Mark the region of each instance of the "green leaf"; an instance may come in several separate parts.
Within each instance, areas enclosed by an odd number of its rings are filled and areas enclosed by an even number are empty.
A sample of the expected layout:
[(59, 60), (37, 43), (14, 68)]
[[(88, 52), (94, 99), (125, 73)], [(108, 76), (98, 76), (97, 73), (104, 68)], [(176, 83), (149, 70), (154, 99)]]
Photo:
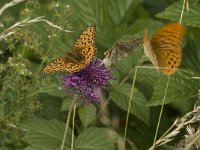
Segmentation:
[(116, 66), (118, 70), (124, 74), (128, 74), (132, 71), (131, 70), (135, 69), (132, 67), (139, 65), (140, 65), (142, 58), (144, 54), (144, 53), (141, 48), (142, 47), (138, 48), (136, 52), (134, 52), (129, 56), (117, 63), (116, 63), (115, 67)]
[[(183, 18), (183, 20), (182, 21), (187, 25), (195, 27), (199, 27), (200, 28), (200, 10), (200, 2), (199, 4), (197, 0), (190, 0), (189, 2), (188, 0), (189, 6), (189, 12), (184, 11)], [(156, 15), (158, 17), (171, 20), (172, 21), (177, 21), (177, 23), (180, 19), (183, 3), (183, 1), (182, 0), (178, 2), (174, 4), (173, 4), (167, 8), (166, 9), (166, 10)]]
[[(27, 120), (22, 123), (21, 127), (27, 131), (26, 136), (25, 134), (24, 140), (30, 144), (30, 146), (26, 149), (31, 150), (42, 150), (47, 149), (51, 150), (60, 149), (60, 148), (64, 134), (65, 124), (56, 120), (35, 119), (30, 119), (32, 120)], [(69, 128), (65, 143), (65, 149), (70, 149), (71, 139), (71, 131)]]
[(46, 82), (49, 83), (41, 87), (39, 91), (37, 92), (40, 93), (46, 93), (52, 96), (61, 97), (65, 97), (66, 95), (66, 93), (63, 87), (61, 87), (57, 84), (52, 82)]
[(88, 104), (90, 105), (83, 105), (79, 108), (78, 113), (80, 119), (84, 126), (85, 127), (86, 127), (95, 120), (96, 116), (96, 107), (92, 104)]
[[(183, 66), (189, 70), (191, 70), (196, 73), (196, 74), (200, 74), (200, 66), (199, 68), (200, 60), (200, 56), (199, 58), (200, 54), (200, 31), (196, 29), (193, 29), (190, 38), (188, 38), (186, 47), (184, 48), (183, 55)], [(195, 75), (197, 76), (199, 75)]]
[(145, 28), (147, 28), (151, 31), (150, 32), (154, 33), (152, 32), (155, 31), (159, 28), (158, 27), (162, 25), (163, 23), (160, 22), (152, 19), (137, 19), (133, 25), (129, 27), (128, 31), (132, 33), (136, 33), (139, 34), (140, 37), (143, 37), (143, 32)]
[(100, 128), (88, 128), (81, 132), (81, 133), (77, 138), (76, 142), (75, 143), (75, 149), (78, 150), (112, 150), (114, 149), (114, 145), (111, 142), (109, 135), (109, 131), (108, 129)]
[(133, 15), (135, 11), (135, 9), (141, 1), (142, 0), (115, 0), (117, 1), (109, 0), (77, 0), (79, 1), (70, 0), (71, 4), (74, 9), (74, 15), (72, 18), (72, 23), (76, 26), (78, 25), (76, 24), (84, 25), (95, 24), (97, 25), (97, 29), (96, 38), (97, 43), (106, 48), (111, 47), (114, 42), (122, 37), (122, 35), (126, 33), (130, 34), (130, 32), (127, 27), (127, 22), (132, 21)]
[[(199, 88), (200, 80), (195, 80), (191, 78), (195, 75), (191, 73), (186, 73), (177, 71), (176, 74), (170, 76), (169, 85), (167, 91), (166, 98), (164, 104), (167, 104), (176, 101), (180, 101), (188, 100), (196, 95)], [(153, 95), (149, 103), (150, 107), (151, 106), (161, 105), (163, 100), (165, 91), (167, 84), (168, 76), (162, 75), (155, 84), (154, 89)]]
[(133, 15), (129, 15), (134, 12), (139, 3), (143, 2), (141, 1), (143, 0), (123, 0), (125, 1), (118, 0), (112, 1), (114, 0), (99, 0), (95, 1), (91, 0), (80, 0), (78, 1), (71, 1), (71, 3), (75, 11), (74, 13), (76, 18), (74, 18), (77, 22), (86, 24), (90, 23), (94, 23), (105, 27), (109, 25), (119, 25), (119, 23), (123, 23), (129, 21), (127, 20), (132, 20)]
[[(161, 75), (153, 66), (148, 64), (144, 64), (143, 66), (137, 68), (137, 72), (136, 77), (137, 88), (142, 92), (147, 99), (148, 100), (152, 97), (153, 91), (153, 86), (157, 81), (160, 75)], [(134, 74), (133, 72), (131, 76), (130, 74), (130, 77), (134, 78)]]
[[(147, 102), (144, 96), (141, 92), (134, 88), (133, 93), (133, 98), (131, 100), (132, 101), (131, 104), (130, 113), (134, 115), (138, 118), (145, 122), (147, 124), (149, 124), (149, 114), (150, 112), (148, 107), (147, 106)], [(117, 105), (124, 110), (128, 110), (129, 101), (130, 101), (130, 96), (132, 85), (130, 84), (124, 84), (124, 85), (116, 87), (113, 87), (113, 89), (111, 89), (110, 95), (112, 99), (116, 104)]]
[[(137, 71), (136, 80), (142, 83), (151, 85), (155, 83), (156, 83), (156, 82), (160, 75), (160, 73), (154, 68), (153, 68), (152, 64), (151, 66), (149, 65), (144, 65), (146, 66), (142, 66), (142, 68), (140, 68), (138, 67)], [(133, 73), (132, 76), (133, 78)], [(149, 67), (151, 68), (148, 68)]]
[(124, 21), (130, 19), (130, 15), (132, 19), (132, 17), (133, 17), (130, 12), (133, 12), (140, 2), (142, 2), (142, 0), (118, 0), (112, 1), (114, 0), (108, 0), (108, 9), (110, 16), (110, 17), (115, 24), (118, 25), (121, 23), (122, 23), (126, 22)]

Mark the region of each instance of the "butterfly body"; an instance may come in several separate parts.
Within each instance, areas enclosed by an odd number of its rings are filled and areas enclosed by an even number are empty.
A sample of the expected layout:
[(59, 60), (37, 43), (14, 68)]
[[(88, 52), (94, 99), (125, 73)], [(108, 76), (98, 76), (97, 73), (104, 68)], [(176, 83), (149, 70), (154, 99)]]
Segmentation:
[(83, 63), (84, 59), (84, 56), (80, 55), (76, 55), (70, 52), (69, 52), (65, 54), (65, 61), (70, 60), (75, 62), (79, 64)]
[(180, 65), (181, 64), (182, 56), (181, 44), (185, 30), (184, 26), (182, 24), (178, 23), (169, 23), (161, 28), (156, 32), (155, 32), (150, 40), (147, 35), (147, 30), (145, 30), (144, 35), (144, 47), (146, 55), (149, 57), (153, 64), (158, 70), (167, 75), (173, 74)]
[(42, 71), (44, 73), (53, 73), (61, 71), (66, 72), (75, 72), (80, 70), (86, 67), (92, 60), (95, 54), (96, 50), (95, 44), (94, 41), (95, 33), (96, 29), (95, 25), (91, 25), (84, 31), (82, 33), (77, 40), (72, 51), (65, 54), (65, 56), (63, 57), (58, 58), (49, 63)]

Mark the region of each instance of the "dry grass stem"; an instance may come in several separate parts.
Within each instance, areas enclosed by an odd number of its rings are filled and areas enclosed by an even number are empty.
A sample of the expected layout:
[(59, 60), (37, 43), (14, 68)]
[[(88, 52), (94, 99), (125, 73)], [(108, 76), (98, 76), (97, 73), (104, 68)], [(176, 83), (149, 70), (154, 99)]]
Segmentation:
[(44, 16), (41, 16), (33, 19), (27, 18), (21, 21), (16, 22), (16, 23), (5, 30), (0, 34), (0, 41), (8, 36), (9, 36), (15, 33), (15, 31), (10, 31), (13, 29), (17, 27), (21, 27), (29, 25), (33, 23), (40, 22), (44, 22), (51, 26), (51, 27), (56, 28), (62, 31), (67, 32), (73, 32), (69, 30), (65, 30), (61, 27), (56, 25), (49, 21), (45, 19), (44, 18), (43, 20)]
[[(200, 106), (196, 107), (194, 107), (194, 110), (186, 114), (186, 115), (181, 118), (176, 119), (172, 126), (155, 142), (154, 147), (154, 148), (165, 144), (173, 140), (175, 137), (180, 131), (180, 129), (190, 124), (195, 122), (200, 121)], [(149, 150), (152, 149), (152, 148), (153, 147), (149, 148)]]
[(2, 15), (4, 11), (8, 8), (13, 6), (21, 2), (26, 1), (24, 0), (14, 0), (8, 3), (5, 3), (1, 9), (0, 10), (0, 15)]
[(62, 27), (58, 26), (57, 25), (53, 23), (48, 20), (44, 19), (42, 19), (40, 20), (46, 23), (54, 28), (56, 28), (62, 31), (67, 32), (74, 32), (72, 31), (63, 29)]

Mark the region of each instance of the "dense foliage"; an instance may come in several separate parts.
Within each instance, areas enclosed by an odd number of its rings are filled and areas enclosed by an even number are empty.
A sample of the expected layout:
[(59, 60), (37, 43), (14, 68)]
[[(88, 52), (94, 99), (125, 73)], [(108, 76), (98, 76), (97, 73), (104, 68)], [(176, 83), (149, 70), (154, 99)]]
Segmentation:
[[(0, 3), (0, 44), (0, 87), (1, 91), (0, 108), (0, 149), (7, 150), (25, 149), (28, 150), (51, 150), (60, 149), (63, 139), (68, 114), (74, 96), (66, 93), (63, 83), (62, 76), (68, 73), (43, 74), (40, 70), (51, 60), (63, 56), (66, 51), (70, 51), (78, 36), (88, 25), (95, 24), (97, 29), (95, 40), (97, 51), (95, 58), (104, 59), (104, 52), (112, 48), (120, 41), (132, 40), (136, 38), (142, 38), (144, 29), (147, 28), (152, 35), (159, 27), (168, 22), (175, 21), (179, 21), (183, 5), (183, 0), (178, 1), (166, 0), (159, 1), (153, 0), (50, 0), (13, 0), (17, 2), (3, 10), (8, 0), (1, 0)], [(117, 62), (111, 67), (112, 75), (112, 79), (106, 87), (102, 89), (100, 103), (80, 104), (76, 105), (75, 113), (71, 112), (71, 117), (64, 145), (64, 149), (72, 149), (71, 144), (75, 150), (120, 150), (124, 149), (124, 140), (126, 144), (126, 150), (146, 150), (152, 146), (156, 134), (158, 139), (167, 131), (177, 118), (181, 118), (176, 125), (180, 127), (176, 133), (171, 131), (172, 136), (165, 139), (166, 144), (163, 144), (156, 149), (174, 149), (180, 146), (180, 141), (184, 147), (192, 141), (184, 142), (184, 137), (187, 133), (186, 126), (190, 125), (197, 130), (200, 118), (198, 116), (200, 108), (198, 108), (200, 96), (200, 66), (200, 0), (189, 0), (184, 10), (182, 21), (185, 25), (187, 29), (182, 46), (183, 50), (182, 64), (175, 74), (168, 76), (158, 72), (154, 69), (148, 58), (144, 57), (143, 46), (139, 46), (137, 50), (124, 59)], [(163, 105), (164, 107), (162, 112), (161, 121), (159, 117)], [(159, 124), (158, 133), (155, 130)], [(180, 122), (186, 122), (184, 125)], [(196, 134), (198, 138), (200, 134)], [(183, 117), (185, 115), (190, 117)]]

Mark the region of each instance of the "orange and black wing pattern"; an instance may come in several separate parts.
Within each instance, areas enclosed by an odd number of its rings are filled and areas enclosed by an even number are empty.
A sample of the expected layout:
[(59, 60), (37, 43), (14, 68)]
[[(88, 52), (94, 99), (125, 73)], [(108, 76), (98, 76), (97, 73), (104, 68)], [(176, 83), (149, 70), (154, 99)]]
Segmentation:
[[(95, 25), (91, 25), (93, 26), (89, 26), (79, 37), (76, 42), (71, 54), (69, 53), (64, 57), (59, 58), (49, 63), (42, 71), (44, 73), (53, 73), (61, 71), (66, 72), (75, 72), (80, 70), (87, 66), (92, 60), (96, 51), (95, 43), (94, 41), (96, 28)], [(77, 59), (80, 58), (82, 59)]]

